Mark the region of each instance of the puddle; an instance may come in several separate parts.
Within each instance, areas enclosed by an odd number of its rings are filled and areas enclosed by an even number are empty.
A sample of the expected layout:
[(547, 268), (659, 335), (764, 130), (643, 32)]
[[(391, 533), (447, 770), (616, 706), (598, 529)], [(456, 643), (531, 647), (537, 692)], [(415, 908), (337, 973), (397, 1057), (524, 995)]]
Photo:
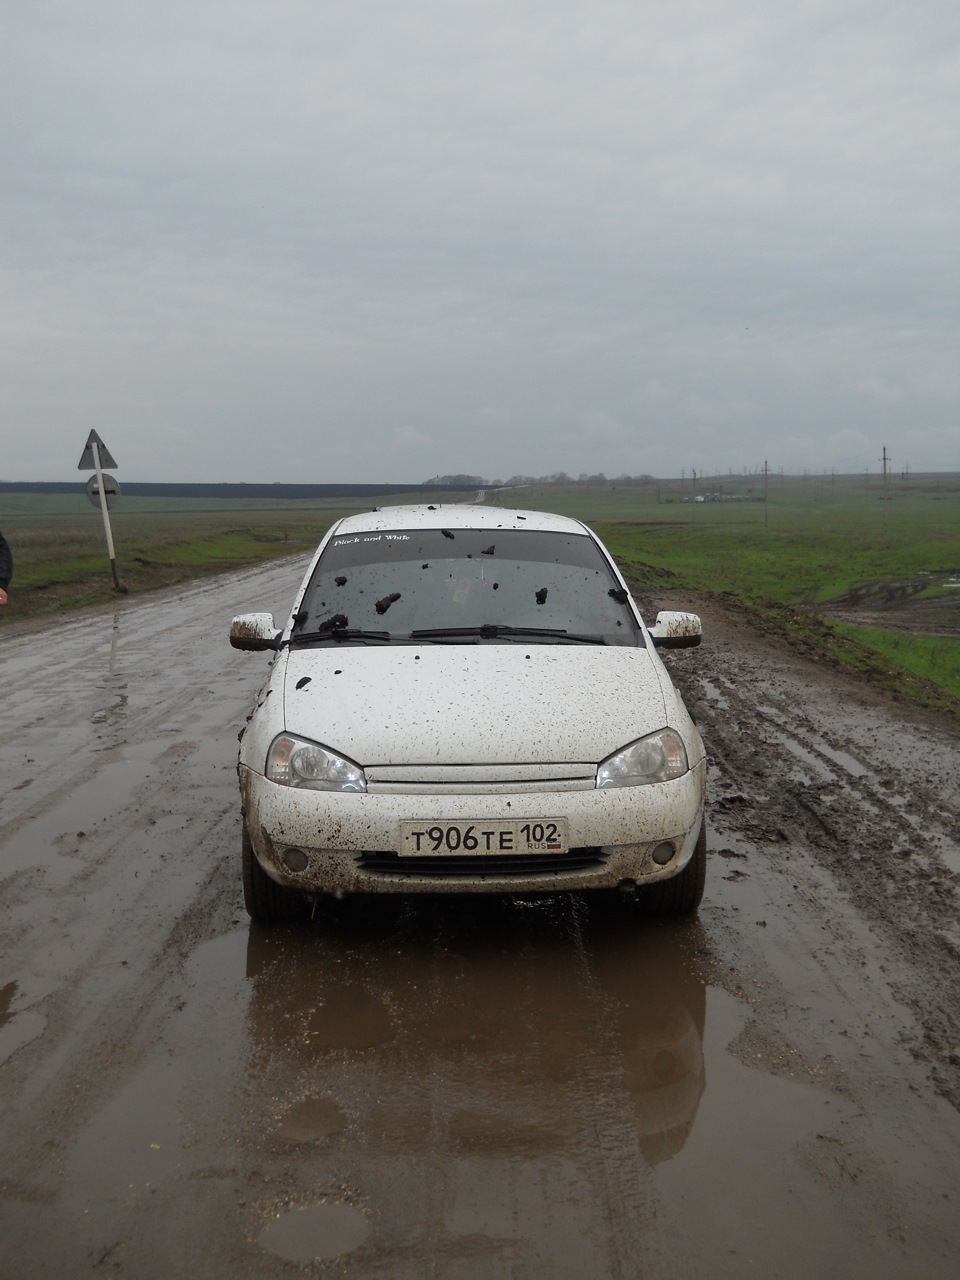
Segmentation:
[(869, 776), (870, 770), (846, 752), (834, 749), (820, 743), (817, 748), (819, 752), (837, 764), (857, 780)]
[(817, 743), (815, 750), (808, 750), (793, 738), (786, 734), (775, 730), (768, 730), (768, 736), (777, 742), (798, 759), (809, 766), (817, 776), (812, 781), (826, 782), (834, 780), (835, 775), (824, 761), (824, 758), (837, 766), (854, 779), (860, 779), (870, 775), (870, 770), (847, 753), (830, 747), (821, 741)]
[(279, 1136), (286, 1142), (295, 1143), (307, 1143), (316, 1141), (342, 1131), (345, 1126), (345, 1119), (339, 1106), (328, 1098), (312, 1097), (306, 1099), (290, 1108), (281, 1121), (278, 1131)]
[(333, 1259), (358, 1248), (369, 1238), (371, 1230), (369, 1220), (354, 1207), (341, 1203), (311, 1205), (292, 1209), (268, 1224), (259, 1235), (258, 1242), (263, 1249), (286, 1261), (301, 1263)]
[(696, 1206), (696, 1235), (689, 1234), (689, 1217), (674, 1210), (671, 1223), (691, 1274), (718, 1276), (822, 1275), (825, 1242), (833, 1274), (864, 1275), (862, 1248), (847, 1220), (843, 1202), (819, 1179), (802, 1177), (790, 1153), (819, 1134), (831, 1133), (856, 1112), (853, 1106), (808, 1083), (769, 1074), (763, 1053), (742, 1049), (734, 1057), (734, 1047), (743, 1042), (746, 1012), (741, 1002), (721, 990), (709, 990), (704, 1048), (710, 1076), (696, 1124), (681, 1153), (658, 1170), (658, 1185), (669, 1203)]
[(397, 1031), (387, 1005), (364, 985), (343, 975), (338, 948), (332, 942), (329, 950), (318, 943), (318, 938), (307, 931), (288, 936), (252, 925), (249, 931), (246, 960), (246, 976), (253, 981), (254, 990), (250, 1005), (251, 1032), (255, 1041), (264, 1046), (273, 1045), (299, 1053), (321, 1050), (360, 1050), (373, 1048), (393, 1039)]
[(461, 1152), (473, 1155), (484, 1155), (490, 1158), (529, 1160), (533, 1157), (562, 1151), (567, 1136), (560, 1127), (518, 1123), (516, 1119), (471, 1110), (452, 1115), (448, 1130)]
[(729, 709), (729, 702), (725, 692), (712, 682), (703, 677), (701, 682), (706, 697), (720, 709), (724, 710)]
[(809, 783), (825, 783), (835, 780), (835, 774), (822, 760), (802, 746), (794, 739), (778, 731), (769, 728), (765, 736), (769, 739), (777, 743), (785, 749), (799, 761), (808, 766), (810, 772), (803, 780)]
[(375, 1046), (393, 1037), (393, 1023), (384, 1004), (358, 984), (343, 984), (323, 993), (320, 1004), (313, 1005), (308, 992), (304, 1007), (303, 1035), (312, 1047), (359, 1050)]
[(127, 710), (130, 695), (121, 691), (127, 688), (126, 682), (116, 685), (100, 683), (100, 687), (105, 697), (115, 699), (110, 703), (97, 709), (91, 716), (91, 724), (96, 725), (115, 724), (118, 720), (122, 720)]

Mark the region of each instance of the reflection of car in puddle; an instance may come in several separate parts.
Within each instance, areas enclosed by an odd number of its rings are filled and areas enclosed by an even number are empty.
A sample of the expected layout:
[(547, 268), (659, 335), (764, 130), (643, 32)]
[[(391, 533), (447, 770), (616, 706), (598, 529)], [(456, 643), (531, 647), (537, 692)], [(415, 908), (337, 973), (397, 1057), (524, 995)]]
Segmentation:
[(705, 1085), (705, 1075), (702, 1044), (705, 1014), (705, 988), (691, 971), (691, 958), (684, 954), (681, 938), (691, 934), (670, 925), (639, 938), (630, 930), (605, 929), (590, 948), (593, 970), (601, 987), (615, 1002), (618, 1046), (625, 1073), (625, 1086), (633, 1100), (641, 1148), (649, 1164), (658, 1164), (678, 1154), (690, 1134)]
[(467, 899), (385, 906), (379, 913), (348, 899), (318, 931), (278, 931), (250, 925), (246, 974), (252, 981), (249, 1017), (253, 1056), (261, 1070), (266, 1054), (281, 1058), (271, 1075), (288, 1081), (292, 1106), (312, 1090), (333, 1096), (368, 1158), (401, 1144), (406, 1158), (442, 1159), (444, 1152), (526, 1163), (560, 1151), (567, 1158), (595, 1134), (598, 1109), (611, 1117), (606, 1134), (632, 1115), (628, 1131), (649, 1165), (677, 1155), (690, 1133), (704, 1087), (702, 1044), (705, 998), (687, 952), (696, 927), (639, 925), (614, 905)]

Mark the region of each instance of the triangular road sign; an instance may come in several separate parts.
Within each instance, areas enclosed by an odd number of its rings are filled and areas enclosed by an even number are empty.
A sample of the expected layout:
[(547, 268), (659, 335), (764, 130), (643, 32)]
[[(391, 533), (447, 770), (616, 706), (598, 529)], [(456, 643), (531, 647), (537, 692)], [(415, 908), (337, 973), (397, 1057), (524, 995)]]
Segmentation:
[(95, 430), (91, 430), (78, 466), (82, 470), (96, 470), (96, 464), (92, 447), (94, 443), (98, 446), (99, 459), (101, 468), (116, 468), (118, 465)]

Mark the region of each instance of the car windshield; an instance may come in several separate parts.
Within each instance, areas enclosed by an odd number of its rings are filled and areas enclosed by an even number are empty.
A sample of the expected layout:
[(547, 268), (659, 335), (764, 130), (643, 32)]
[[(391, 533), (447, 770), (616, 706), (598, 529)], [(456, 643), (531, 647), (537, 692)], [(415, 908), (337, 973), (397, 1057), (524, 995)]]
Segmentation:
[(575, 643), (638, 646), (644, 642), (625, 593), (595, 541), (587, 534), (529, 530), (437, 528), (348, 534), (332, 537), (316, 566), (295, 621), (290, 643), (350, 643), (371, 644), (411, 641), (418, 643)]

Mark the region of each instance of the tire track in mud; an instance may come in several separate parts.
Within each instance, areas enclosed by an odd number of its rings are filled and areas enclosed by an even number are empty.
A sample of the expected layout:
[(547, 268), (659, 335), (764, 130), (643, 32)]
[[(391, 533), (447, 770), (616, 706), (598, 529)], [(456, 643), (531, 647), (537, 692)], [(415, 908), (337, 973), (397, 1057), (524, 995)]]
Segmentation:
[(958, 727), (946, 718), (897, 706), (856, 682), (760, 641), (710, 603), (703, 606), (706, 639), (694, 658), (668, 655), (672, 674), (707, 743), (711, 767), (707, 816), (715, 831), (711, 875), (719, 875), (716, 854), (730, 859), (729, 878), (743, 876), (737, 851), (722, 848), (731, 838), (749, 843), (752, 857), (775, 859), (787, 849), (802, 850), (828, 873), (840, 893), (880, 935), (889, 960), (882, 966), (889, 989), (917, 1017), (923, 1036), (907, 1046), (913, 1057), (928, 1067), (939, 1091), (960, 1110), (960, 892), (960, 812), (956, 783)]

